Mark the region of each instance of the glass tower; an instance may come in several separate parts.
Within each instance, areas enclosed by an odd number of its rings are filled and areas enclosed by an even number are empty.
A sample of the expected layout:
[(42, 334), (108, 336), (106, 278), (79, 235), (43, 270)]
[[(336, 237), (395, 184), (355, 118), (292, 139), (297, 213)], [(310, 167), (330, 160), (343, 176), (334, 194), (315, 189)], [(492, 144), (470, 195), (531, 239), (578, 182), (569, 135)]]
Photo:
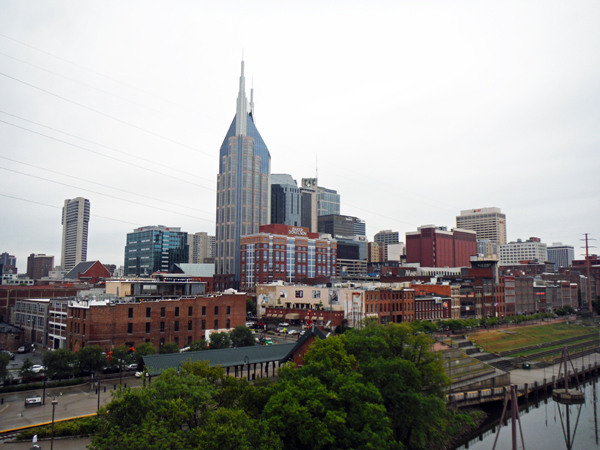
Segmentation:
[(220, 150), (219, 173), (217, 177), (216, 234), (216, 274), (234, 274), (236, 283), (239, 283), (240, 271), (240, 236), (259, 232), (259, 225), (268, 224), (270, 219), (270, 171), (271, 159), (269, 151), (255, 125), (253, 114), (253, 91), (251, 90), (250, 108), (248, 112), (248, 103), (245, 92), (244, 62), (242, 60), (236, 114), (226, 135)]

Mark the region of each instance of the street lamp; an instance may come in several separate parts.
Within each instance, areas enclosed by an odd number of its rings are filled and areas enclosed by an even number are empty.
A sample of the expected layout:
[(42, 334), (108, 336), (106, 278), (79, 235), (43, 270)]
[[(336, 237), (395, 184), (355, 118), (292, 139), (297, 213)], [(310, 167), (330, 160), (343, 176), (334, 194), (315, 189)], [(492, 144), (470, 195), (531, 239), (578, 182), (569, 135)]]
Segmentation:
[(55, 408), (58, 403), (58, 402), (55, 397), (51, 402), (52, 404), (52, 425), (51, 444), (51, 450), (53, 450), (54, 429), (54, 422), (55, 412)]

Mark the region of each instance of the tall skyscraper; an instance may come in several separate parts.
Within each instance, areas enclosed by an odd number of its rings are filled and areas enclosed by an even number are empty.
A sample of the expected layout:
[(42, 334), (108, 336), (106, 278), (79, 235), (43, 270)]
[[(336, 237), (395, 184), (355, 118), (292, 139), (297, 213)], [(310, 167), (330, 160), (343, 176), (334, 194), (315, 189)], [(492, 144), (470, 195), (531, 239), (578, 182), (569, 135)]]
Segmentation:
[(271, 159), (269, 151), (255, 125), (253, 111), (254, 106), (252, 89), (249, 108), (245, 90), (244, 62), (242, 61), (236, 112), (235, 116), (220, 149), (219, 172), (217, 179), (216, 234), (217, 249), (216, 262), (216, 274), (234, 274), (235, 284), (239, 284), (240, 276), (240, 236), (259, 232), (259, 225), (268, 224), (270, 219), (270, 185)]
[(337, 191), (319, 186), (317, 178), (303, 178), (301, 181), (302, 188), (312, 189), (316, 192), (317, 200), (317, 216), (336, 214), (340, 215), (340, 196)]
[(198, 232), (194, 234), (188, 234), (189, 258), (188, 262), (194, 264), (203, 264), (206, 258), (214, 258), (214, 236), (210, 236), (205, 232)]
[(79, 263), (87, 261), (88, 226), (90, 215), (90, 201), (81, 197), (76, 197), (78, 198), (65, 200), (64, 206), (62, 212), (63, 237), (62, 242), (61, 266), (63, 270), (70, 270)]
[(172, 264), (181, 263), (187, 263), (189, 258), (188, 234), (177, 227), (167, 227), (160, 225), (136, 228), (132, 233), (127, 234), (125, 253), (125, 265), (124, 276), (149, 276), (158, 271), (168, 272)]
[(505, 214), (501, 213), (501, 209), (496, 207), (485, 208), (466, 210), (461, 211), (461, 215), (456, 217), (456, 224), (457, 228), (476, 231), (478, 240), (483, 239), (489, 239), (494, 243), (499, 245), (506, 244), (507, 240), (506, 233), (506, 218)]
[(389, 245), (398, 244), (400, 243), (399, 238), (399, 232), (390, 230), (383, 230), (374, 235), (374, 242), (379, 244), (383, 250), (383, 257), (382, 261), (389, 261), (388, 248)]
[(271, 174), (271, 224), (280, 224), (301, 227), (302, 199), (301, 194), (296, 182), (291, 175), (285, 174)]
[(49, 273), (54, 267), (54, 256), (48, 256), (44, 254), (36, 254), (38, 255), (32, 253), (28, 258), (27, 263), (27, 277), (34, 280), (38, 280), (44, 277), (47, 277)]

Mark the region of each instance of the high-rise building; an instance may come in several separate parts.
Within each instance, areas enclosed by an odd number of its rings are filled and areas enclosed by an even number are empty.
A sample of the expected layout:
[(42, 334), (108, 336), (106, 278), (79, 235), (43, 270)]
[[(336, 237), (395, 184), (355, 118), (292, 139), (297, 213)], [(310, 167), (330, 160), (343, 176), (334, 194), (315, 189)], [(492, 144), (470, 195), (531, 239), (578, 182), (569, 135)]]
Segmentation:
[(180, 228), (170, 227), (159, 225), (136, 228), (132, 233), (128, 233), (125, 249), (125, 265), (124, 276), (149, 276), (155, 272), (168, 272), (172, 264), (187, 263), (189, 256), (188, 237), (186, 232), (182, 232)]
[(366, 236), (366, 226), (364, 220), (351, 216), (345, 216), (337, 214), (330, 214), (328, 215), (320, 215), (318, 218), (318, 232), (329, 234), (338, 239), (343, 238), (347, 238), (351, 239), (355, 236)]
[(554, 243), (547, 248), (548, 256), (548, 261), (553, 262), (557, 271), (561, 267), (570, 267), (574, 258), (574, 247), (561, 244), (563, 243)]
[(271, 224), (280, 224), (297, 227), (301, 226), (302, 200), (302, 195), (298, 187), (296, 182), (291, 175), (285, 174), (271, 174)]
[(49, 273), (54, 267), (54, 256), (48, 256), (44, 254), (30, 254), (27, 260), (27, 277), (34, 280), (39, 280), (44, 277), (47, 277)]
[(317, 200), (317, 216), (336, 214), (340, 215), (340, 195), (334, 190), (318, 186), (318, 178), (303, 178), (301, 181), (302, 188), (312, 189), (316, 192)]
[(188, 234), (187, 241), (189, 248), (189, 258), (188, 262), (192, 264), (203, 264), (207, 258), (214, 258), (214, 244), (215, 238), (214, 236), (210, 236), (205, 232), (198, 232), (193, 234)]
[(389, 261), (388, 249), (388, 245), (398, 244), (400, 243), (399, 238), (399, 232), (390, 230), (382, 230), (374, 235), (374, 242), (381, 244), (382, 249), (384, 254), (383, 257), (383, 261)]
[(5, 252), (0, 255), (0, 274), (6, 273), (7, 274), (17, 274), (16, 257)]
[(271, 159), (269, 151), (255, 125), (253, 110), (254, 105), (252, 89), (249, 108), (245, 90), (244, 62), (242, 60), (236, 114), (221, 146), (219, 164), (219, 173), (217, 177), (216, 236), (216, 275), (233, 275), (236, 285), (240, 281), (240, 236), (258, 232), (260, 225), (268, 224), (270, 219), (270, 185)]
[(537, 261), (542, 263), (548, 260), (547, 244), (541, 242), (540, 238), (534, 237), (530, 237), (527, 241), (523, 242), (521, 238), (515, 242), (511, 242), (500, 246), (500, 264), (501, 266), (521, 264), (522, 261)]
[(453, 229), (449, 232), (446, 227), (437, 227), (434, 225), (426, 225), (418, 228), (418, 232), (406, 232), (406, 263), (418, 263), (423, 267), (470, 267), (470, 257), (476, 255), (477, 251), (476, 234), (473, 230)]
[(506, 244), (507, 240), (506, 235), (506, 218), (505, 214), (501, 213), (501, 209), (496, 207), (485, 208), (466, 210), (461, 210), (461, 215), (456, 217), (456, 222), (457, 228), (476, 231), (477, 235), (477, 239), (488, 239), (499, 245)]
[(62, 243), (61, 266), (63, 270), (70, 270), (79, 263), (87, 261), (88, 226), (90, 215), (90, 201), (81, 197), (76, 197), (78, 198), (65, 200), (62, 215), (63, 234)]

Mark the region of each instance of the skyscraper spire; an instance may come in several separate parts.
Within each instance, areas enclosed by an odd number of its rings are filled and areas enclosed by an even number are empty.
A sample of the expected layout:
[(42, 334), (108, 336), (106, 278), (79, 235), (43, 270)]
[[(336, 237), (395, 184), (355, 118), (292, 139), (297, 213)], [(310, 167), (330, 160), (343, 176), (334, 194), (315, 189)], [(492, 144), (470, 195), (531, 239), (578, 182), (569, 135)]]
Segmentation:
[(236, 117), (236, 135), (247, 135), (247, 100), (245, 92), (244, 62), (242, 59), (241, 66), (241, 74), (239, 84), (239, 91), (237, 100)]
[(250, 102), (250, 114), (252, 117), (253, 122), (254, 120), (254, 110), (253, 91), (253, 79), (252, 81), (251, 91)]

